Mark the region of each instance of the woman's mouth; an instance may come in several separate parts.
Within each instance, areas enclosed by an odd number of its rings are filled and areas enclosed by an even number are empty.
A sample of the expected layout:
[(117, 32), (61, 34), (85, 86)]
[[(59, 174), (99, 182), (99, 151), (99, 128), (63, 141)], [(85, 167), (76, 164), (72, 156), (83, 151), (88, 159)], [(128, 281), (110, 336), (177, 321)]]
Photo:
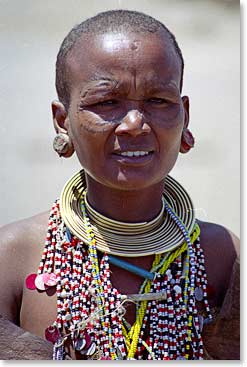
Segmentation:
[(147, 151), (125, 151), (117, 153), (122, 156), (133, 157), (133, 156), (136, 157), (144, 156), (149, 154), (151, 152)]
[(115, 152), (112, 154), (113, 158), (120, 162), (120, 163), (128, 165), (143, 165), (149, 163), (153, 156), (154, 152), (153, 150), (138, 150), (132, 151), (126, 150), (124, 151), (119, 151)]

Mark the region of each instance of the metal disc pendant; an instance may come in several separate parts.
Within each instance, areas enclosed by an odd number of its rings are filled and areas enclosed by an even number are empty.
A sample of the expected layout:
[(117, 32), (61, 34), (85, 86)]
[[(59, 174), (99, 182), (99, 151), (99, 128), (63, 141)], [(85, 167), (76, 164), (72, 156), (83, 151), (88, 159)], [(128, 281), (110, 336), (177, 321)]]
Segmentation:
[(53, 273), (44, 273), (43, 276), (43, 280), (44, 284), (50, 287), (55, 286), (57, 283), (57, 279), (55, 274)]
[(195, 297), (197, 301), (202, 301), (203, 299), (203, 291), (201, 287), (196, 287), (195, 290)]
[(43, 278), (43, 274), (39, 274), (41, 275), (37, 275), (37, 277), (35, 279), (35, 285), (38, 290), (43, 291), (47, 289), (47, 288), (44, 283)]
[(37, 276), (37, 274), (33, 273), (31, 274), (30, 274), (26, 277), (25, 281), (26, 287), (27, 289), (34, 290), (36, 289), (35, 280)]
[(204, 317), (202, 315), (198, 315), (199, 325), (199, 329), (201, 333), (203, 329), (204, 320)]
[(46, 328), (45, 332), (45, 336), (46, 340), (47, 340), (52, 343), (55, 344), (58, 340), (60, 337), (60, 333), (57, 327), (53, 325), (52, 325), (47, 328)]
[(75, 343), (75, 350), (80, 351), (81, 351), (85, 348), (86, 344), (86, 340), (83, 338), (78, 339)]
[(87, 356), (91, 356), (95, 353), (96, 349), (96, 344), (93, 342), (88, 349), (86, 353)]

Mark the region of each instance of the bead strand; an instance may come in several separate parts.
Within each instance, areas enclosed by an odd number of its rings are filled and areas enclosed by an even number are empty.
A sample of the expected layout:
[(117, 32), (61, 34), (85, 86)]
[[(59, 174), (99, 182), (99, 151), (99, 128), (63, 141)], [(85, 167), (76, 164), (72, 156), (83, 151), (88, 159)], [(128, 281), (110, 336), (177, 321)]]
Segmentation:
[[(86, 247), (83, 242), (70, 233), (61, 220), (58, 201), (52, 208), (45, 245), (38, 272), (40, 274), (54, 271), (57, 278), (57, 317), (54, 324), (59, 330), (62, 338), (69, 334), (75, 347), (87, 334), (91, 341), (91, 345), (96, 344), (96, 349), (106, 359), (155, 359), (159, 360), (180, 359), (203, 359), (203, 347), (201, 335), (201, 325), (195, 300), (195, 295), (201, 289), (203, 293), (202, 298), (207, 315), (211, 317), (207, 299), (207, 282), (205, 271), (203, 252), (197, 239), (199, 235), (198, 226), (195, 227), (195, 231), (189, 236), (184, 226), (172, 211), (166, 206), (166, 211), (176, 223), (185, 240), (184, 244), (170, 253), (156, 255), (151, 270), (156, 275), (153, 281), (146, 280), (140, 289), (140, 293), (157, 293), (166, 289), (167, 300), (139, 301), (137, 307), (137, 318), (135, 324), (127, 331), (123, 326), (122, 301), (121, 294), (111, 285), (108, 255), (104, 254), (99, 262), (94, 234), (85, 209), (82, 204), (82, 213), (84, 217), (90, 245)], [(81, 351), (84, 356), (91, 358), (90, 347)], [(54, 353), (54, 358), (58, 358), (58, 353)], [(121, 356), (117, 355), (117, 349)]]

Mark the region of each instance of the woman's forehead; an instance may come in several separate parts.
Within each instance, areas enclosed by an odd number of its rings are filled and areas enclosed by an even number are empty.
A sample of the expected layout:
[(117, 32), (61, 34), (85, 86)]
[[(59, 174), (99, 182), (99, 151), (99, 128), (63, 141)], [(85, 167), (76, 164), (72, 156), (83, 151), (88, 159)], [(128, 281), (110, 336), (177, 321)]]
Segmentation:
[(82, 34), (80, 38), (75, 43), (67, 58), (67, 62), (81, 62), (89, 60), (92, 62), (92, 58), (96, 59), (101, 58), (103, 54), (107, 55), (109, 57), (111, 56), (116, 58), (116, 62), (121, 53), (127, 52), (131, 55), (135, 55), (142, 52), (148, 53), (154, 51), (160, 55), (160, 57), (166, 57), (168, 56), (178, 58), (178, 56), (174, 46), (171, 40), (168, 36), (165, 31), (160, 31), (155, 33), (127, 32), (120, 31), (118, 32), (107, 32), (103, 34), (97, 34), (93, 35)]
[(101, 75), (106, 78), (110, 76), (110, 79), (120, 79), (132, 73), (137, 73), (140, 77), (157, 82), (159, 78), (166, 79), (172, 78), (180, 81), (181, 73), (181, 64), (177, 54), (172, 43), (165, 33), (150, 34), (122, 32), (116, 33), (109, 33), (94, 36), (89, 39), (88, 37), (81, 37), (76, 43), (67, 60), (70, 77), (70, 82), (73, 84), (80, 80), (86, 82), (94, 79), (95, 75)]

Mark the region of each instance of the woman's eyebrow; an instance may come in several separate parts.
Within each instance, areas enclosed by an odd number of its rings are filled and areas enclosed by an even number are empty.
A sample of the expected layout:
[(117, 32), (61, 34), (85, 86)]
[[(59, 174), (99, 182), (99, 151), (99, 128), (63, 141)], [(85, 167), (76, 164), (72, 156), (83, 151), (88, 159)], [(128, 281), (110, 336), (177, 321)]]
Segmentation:
[(86, 80), (84, 81), (89, 83), (92, 82), (110, 82), (116, 82), (116, 80), (113, 75), (109, 72), (105, 73), (105, 71), (103, 74), (95, 72), (88, 80)]
[(178, 94), (180, 94), (180, 91), (178, 86), (174, 83), (169, 82), (169, 83), (164, 82), (160, 81), (157, 83), (153, 83), (149, 85), (147, 83), (146, 87), (149, 91), (150, 92), (155, 93), (164, 92), (168, 92)]
[[(96, 74), (87, 80), (83, 81), (83, 86), (80, 93), (81, 98), (85, 98), (89, 95), (97, 93), (97, 91), (112, 92), (117, 86), (118, 92), (120, 87), (121, 90), (121, 85), (126, 87), (126, 83), (123, 81), (116, 80), (113, 76), (99, 75)], [(143, 78), (139, 86), (148, 93), (159, 93), (166, 92), (172, 94), (180, 95), (180, 91), (179, 88), (174, 80), (164, 81), (157, 78), (151, 78)]]
[(87, 81), (84, 82), (83, 84), (84, 84), (81, 90), (81, 97), (85, 97), (90, 91), (94, 91), (98, 89), (99, 88), (106, 88), (113, 89), (118, 83), (115, 79), (106, 77), (96, 77), (98, 78), (93, 77)]

